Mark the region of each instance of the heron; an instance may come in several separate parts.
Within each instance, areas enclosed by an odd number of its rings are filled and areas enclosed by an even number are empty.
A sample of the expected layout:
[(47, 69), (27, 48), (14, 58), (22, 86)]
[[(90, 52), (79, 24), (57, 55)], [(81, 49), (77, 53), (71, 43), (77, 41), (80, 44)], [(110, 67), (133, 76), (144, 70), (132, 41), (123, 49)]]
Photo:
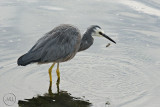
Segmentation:
[(17, 63), (17, 64), (21, 66), (25, 66), (29, 64), (36, 63), (41, 64), (52, 63), (48, 71), (49, 75), (50, 82), (52, 82), (52, 77), (51, 72), (52, 74), (52, 69), (57, 62), (57, 66), (56, 73), (59, 80), (60, 78), (59, 63), (61, 63), (70, 60), (75, 56), (77, 52), (83, 51), (87, 49), (92, 45), (94, 40), (93, 37), (94, 36), (101, 36), (106, 38), (116, 44), (116, 42), (105, 34), (101, 27), (97, 25), (93, 25), (89, 27), (83, 35), (81, 38), (81, 35), (80, 30), (76, 27), (72, 25), (68, 24), (62, 24), (56, 27), (52, 30), (47, 33), (37, 41), (33, 47), (25, 54), (18, 58)]

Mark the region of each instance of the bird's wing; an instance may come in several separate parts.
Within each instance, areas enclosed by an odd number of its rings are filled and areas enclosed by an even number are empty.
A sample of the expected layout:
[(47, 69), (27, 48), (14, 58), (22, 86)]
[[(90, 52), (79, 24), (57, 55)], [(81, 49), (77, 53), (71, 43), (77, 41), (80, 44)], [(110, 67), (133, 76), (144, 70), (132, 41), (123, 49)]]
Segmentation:
[(52, 33), (50, 33), (51, 31), (47, 33), (37, 41), (35, 45), (28, 51), (31, 52), (37, 51), (42, 49), (49, 40), (53, 38), (56, 39), (56, 37), (54, 36), (58, 35), (58, 31), (56, 32), (53, 28)]
[[(78, 29), (74, 27), (65, 25), (66, 26), (62, 25), (64, 26), (60, 26), (47, 33), (44, 37), (40, 38), (37, 42), (31, 49), (28, 53), (34, 53), (35, 57), (40, 57), (39, 58), (41, 63), (42, 62), (53, 62), (59, 60), (61, 60), (65, 58), (74, 52), (74, 51), (77, 52), (79, 48), (79, 45), (77, 48), (76, 45), (79, 44), (80, 46), (80, 33)], [(34, 58), (36, 59), (38, 58)]]

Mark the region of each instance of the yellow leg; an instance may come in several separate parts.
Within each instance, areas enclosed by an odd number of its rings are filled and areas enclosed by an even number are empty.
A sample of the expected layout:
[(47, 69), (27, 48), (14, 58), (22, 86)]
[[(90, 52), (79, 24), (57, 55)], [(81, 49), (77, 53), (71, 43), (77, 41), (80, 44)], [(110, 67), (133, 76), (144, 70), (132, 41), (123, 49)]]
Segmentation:
[(52, 73), (51, 75), (52, 71), (53, 66), (54, 68), (55, 63), (53, 63), (49, 69), (48, 71), (49, 73), (50, 82), (52, 82)]
[(60, 78), (58, 78), (57, 81), (56, 86), (57, 84), (57, 92), (59, 95), (59, 90)]
[(59, 63), (57, 63), (57, 70), (56, 71), (58, 79), (60, 79), (60, 75), (59, 68)]
[(53, 94), (52, 91), (52, 81), (50, 81), (48, 92), (50, 96), (51, 95)]

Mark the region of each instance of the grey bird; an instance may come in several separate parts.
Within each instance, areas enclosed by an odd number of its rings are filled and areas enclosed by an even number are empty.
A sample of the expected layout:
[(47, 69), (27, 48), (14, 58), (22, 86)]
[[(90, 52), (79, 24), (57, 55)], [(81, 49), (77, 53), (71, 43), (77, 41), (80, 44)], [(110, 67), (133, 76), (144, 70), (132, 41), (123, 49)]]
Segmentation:
[(114, 43), (116, 43), (116, 42), (106, 35), (103, 30), (99, 26), (95, 25), (90, 26), (85, 33), (84, 33), (82, 38), (81, 39), (81, 34), (79, 30), (79, 29), (72, 25), (67, 24), (63, 24), (56, 27), (52, 30), (44, 35), (43, 37), (39, 39), (33, 47), (25, 54), (20, 57), (17, 62), (18, 65), (25, 66), (32, 63), (44, 64), (47, 63), (53, 63), (49, 69), (48, 72), (49, 72), (50, 82), (52, 82), (52, 74), (51, 76), (52, 69), (54, 66), (56, 62), (57, 64), (57, 69), (56, 71), (58, 79), (60, 78), (59, 65), (59, 63), (67, 61), (73, 58), (76, 54), (76, 53), (87, 49), (92, 45), (94, 40), (92, 36), (102, 36), (108, 39)]

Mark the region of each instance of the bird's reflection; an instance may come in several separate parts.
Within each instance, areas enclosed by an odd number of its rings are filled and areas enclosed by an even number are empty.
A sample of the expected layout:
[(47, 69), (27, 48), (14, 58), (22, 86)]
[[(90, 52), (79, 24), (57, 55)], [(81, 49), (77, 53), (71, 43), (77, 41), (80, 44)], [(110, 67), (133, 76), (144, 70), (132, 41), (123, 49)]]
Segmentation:
[(66, 91), (60, 91), (59, 87), (60, 81), (60, 79), (57, 79), (57, 84), (56, 82), (57, 88), (57, 93), (52, 93), (52, 82), (50, 82), (49, 86), (48, 93), (46, 93), (42, 96), (40, 96), (34, 97), (30, 99), (20, 100), (18, 102), (19, 107), (90, 107), (91, 105), (92, 104), (88, 101), (86, 101), (81, 98), (79, 98), (71, 96), (71, 94)]

